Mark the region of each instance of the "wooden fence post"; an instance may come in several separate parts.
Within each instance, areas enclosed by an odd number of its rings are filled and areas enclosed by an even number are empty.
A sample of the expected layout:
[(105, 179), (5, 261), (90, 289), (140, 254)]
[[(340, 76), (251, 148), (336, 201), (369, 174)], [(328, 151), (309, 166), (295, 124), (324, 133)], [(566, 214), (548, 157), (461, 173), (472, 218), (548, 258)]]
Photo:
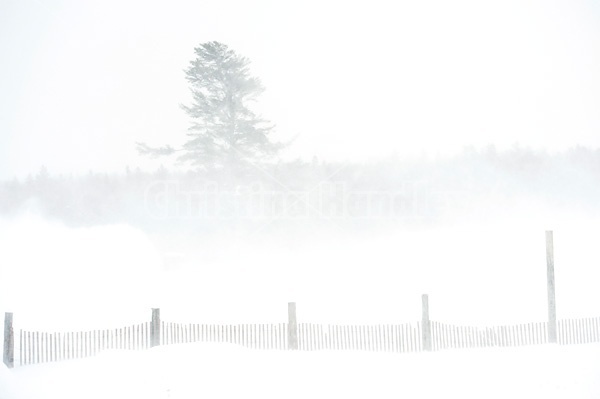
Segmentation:
[(553, 343), (557, 343), (557, 324), (556, 311), (555, 288), (554, 263), (553, 242), (553, 231), (545, 231), (546, 239), (546, 247), (547, 269), (547, 283), (548, 305), (548, 342)]
[(296, 312), (296, 306), (295, 302), (289, 302), (288, 305), (288, 350), (298, 350), (298, 334)]
[(150, 336), (152, 338), (150, 339), (151, 347), (159, 346), (161, 343), (161, 338), (160, 329), (161, 325), (160, 316), (160, 308), (152, 308), (152, 316)]
[(14, 368), (14, 341), (13, 318), (13, 314), (8, 312), (5, 313), (4, 334), (3, 361), (5, 365), (9, 368)]
[(432, 347), (431, 326), (429, 315), (428, 295), (423, 293), (422, 298), (422, 349), (426, 351), (431, 351)]

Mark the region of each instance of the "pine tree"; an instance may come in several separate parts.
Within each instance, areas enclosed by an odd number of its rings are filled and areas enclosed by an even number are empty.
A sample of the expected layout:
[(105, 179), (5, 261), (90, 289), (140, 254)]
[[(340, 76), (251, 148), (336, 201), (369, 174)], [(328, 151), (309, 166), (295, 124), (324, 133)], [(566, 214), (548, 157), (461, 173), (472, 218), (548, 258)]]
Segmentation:
[(170, 146), (152, 148), (143, 143), (138, 143), (139, 153), (156, 156), (182, 152), (177, 159), (203, 169), (223, 169), (238, 170), (275, 154), (282, 146), (271, 141), (269, 135), (273, 128), (269, 122), (263, 119), (252, 110), (252, 106), (264, 89), (259, 79), (251, 76), (249, 68), (250, 62), (248, 58), (239, 55), (222, 43), (214, 41), (202, 44), (194, 50), (196, 57), (185, 71), (185, 75), (190, 87), (193, 99), (191, 105), (182, 107), (192, 120), (187, 136), (187, 140), (178, 151)]

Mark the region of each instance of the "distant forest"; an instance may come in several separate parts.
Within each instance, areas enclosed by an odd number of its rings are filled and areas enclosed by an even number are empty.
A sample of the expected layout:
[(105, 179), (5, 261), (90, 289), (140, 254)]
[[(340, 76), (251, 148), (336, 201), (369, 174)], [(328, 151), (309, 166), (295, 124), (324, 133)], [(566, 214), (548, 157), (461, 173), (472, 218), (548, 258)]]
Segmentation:
[(492, 146), (480, 150), (468, 148), (453, 157), (443, 158), (426, 157), (407, 159), (392, 157), (375, 162), (334, 163), (315, 160), (311, 162), (298, 161), (249, 166), (243, 177), (227, 175), (222, 171), (170, 171), (163, 167), (153, 172), (127, 169), (118, 174), (90, 173), (82, 175), (53, 175), (43, 167), (36, 176), (0, 182), (0, 216), (11, 217), (31, 211), (73, 226), (125, 223), (150, 231), (207, 232), (244, 225), (252, 226), (267, 223), (272, 226), (311, 222), (328, 222), (361, 227), (388, 225), (423, 225), (482, 219), (541, 209), (596, 213), (600, 210), (600, 149), (577, 147), (557, 153), (542, 152), (516, 146), (508, 150), (498, 151)]

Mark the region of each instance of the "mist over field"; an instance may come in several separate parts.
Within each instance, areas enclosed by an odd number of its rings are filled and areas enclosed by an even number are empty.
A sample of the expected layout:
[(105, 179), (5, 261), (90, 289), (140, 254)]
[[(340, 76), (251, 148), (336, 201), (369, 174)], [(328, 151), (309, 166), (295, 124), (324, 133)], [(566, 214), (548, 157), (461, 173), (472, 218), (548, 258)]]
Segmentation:
[(593, 183), (598, 177), (599, 153), (581, 148), (551, 156), (520, 149), (502, 153), (467, 152), (453, 160), (390, 160), (376, 164), (281, 164), (229, 187), (211, 175), (186, 175), (168, 170), (65, 177), (42, 173), (25, 182), (5, 182), (5, 206), (1, 229), (6, 248), (2, 256), (3, 273), (14, 283), (1, 295), (8, 307), (19, 311), (19, 322), (45, 325), (56, 329), (92, 328), (147, 320), (150, 307), (161, 307), (168, 319), (213, 322), (284, 322), (286, 302), (297, 301), (302, 321), (333, 323), (367, 322), (380, 323), (419, 320), (421, 294), (430, 294), (432, 318), (473, 325), (543, 321), (546, 316), (546, 260), (544, 230), (555, 230), (558, 313), (563, 317), (593, 317), (597, 295), (593, 282), (600, 257), (596, 254), (597, 192)]

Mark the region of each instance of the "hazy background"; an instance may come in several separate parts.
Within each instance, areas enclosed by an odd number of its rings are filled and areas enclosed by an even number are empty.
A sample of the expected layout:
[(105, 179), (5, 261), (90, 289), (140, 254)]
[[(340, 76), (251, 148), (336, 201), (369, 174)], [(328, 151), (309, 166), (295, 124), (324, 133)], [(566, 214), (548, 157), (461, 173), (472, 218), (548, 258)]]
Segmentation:
[(135, 155), (134, 141), (145, 141), (151, 144), (182, 143), (189, 119), (178, 107), (190, 99), (183, 72), (193, 55), (193, 48), (204, 41), (219, 40), (252, 60), (252, 70), (268, 88), (260, 103), (264, 114), (277, 125), (280, 139), (298, 138), (286, 156), (310, 159), (315, 155), (331, 160), (372, 158), (396, 153), (418, 155), (454, 152), (466, 145), (509, 147), (514, 144), (554, 150), (577, 145), (600, 146), (600, 74), (600, 7), (596, 1), (401, 1), (305, 1), (298, 3), (275, 1), (129, 1), (30, 1), (2, 0), (0, 10), (0, 178), (23, 177), (45, 165), (51, 173), (98, 171), (122, 171), (127, 166), (159, 166)]
[[(165, 320), (204, 322), (285, 322), (287, 301), (298, 301), (300, 321), (347, 322), (418, 321), (421, 293), (430, 293), (432, 319), (467, 324), (546, 320), (544, 229), (555, 229), (558, 317), (595, 316), (600, 297), (595, 285), (600, 258), (593, 250), (598, 244), (600, 157), (600, 6), (594, 1), (503, 1), (327, 2), (237, 1), (153, 2), (0, 0), (0, 207), (0, 271), (8, 283), (0, 293), (0, 309), (13, 311), (24, 328), (66, 329), (105, 328), (149, 320), (150, 307), (161, 306)], [(178, 215), (161, 219), (148, 210), (148, 185), (183, 177), (169, 161), (144, 159), (135, 152), (136, 140), (155, 145), (183, 143), (189, 119), (178, 105), (190, 101), (184, 71), (196, 45), (215, 39), (252, 60), (252, 69), (267, 89), (260, 102), (261, 111), (277, 125), (276, 138), (296, 141), (284, 152), (277, 177), (292, 185), (284, 190), (310, 190), (320, 183), (341, 182), (349, 192), (399, 192), (407, 205), (406, 216), (382, 221), (326, 218), (267, 218), (241, 225), (217, 218), (206, 220)]]

